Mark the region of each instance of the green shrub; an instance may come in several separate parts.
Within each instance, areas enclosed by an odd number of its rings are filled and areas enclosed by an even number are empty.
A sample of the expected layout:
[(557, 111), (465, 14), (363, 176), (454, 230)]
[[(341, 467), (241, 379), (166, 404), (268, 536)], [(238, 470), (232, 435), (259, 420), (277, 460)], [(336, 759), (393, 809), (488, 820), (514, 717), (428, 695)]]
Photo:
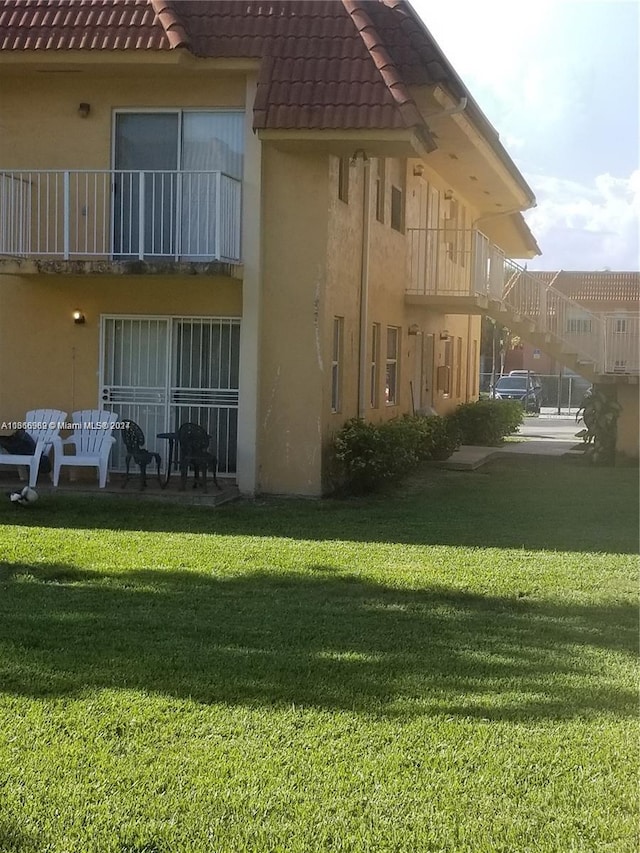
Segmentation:
[(345, 423), (334, 439), (335, 456), (348, 489), (357, 492), (367, 491), (379, 485), (382, 480), (388, 479), (389, 472), (385, 470), (386, 464), (386, 454), (383, 437), (377, 426), (354, 417)]
[(587, 457), (593, 464), (608, 465), (614, 465), (615, 459), (617, 436), (617, 421), (622, 408), (615, 398), (615, 389), (594, 388), (585, 394), (581, 406), (576, 415), (576, 421), (583, 421), (585, 427), (575, 435), (581, 438), (585, 444)]
[(359, 493), (373, 490), (392, 480), (400, 478), (419, 462), (434, 459), (442, 460), (448, 458), (460, 444), (456, 426), (440, 417), (403, 416), (377, 425), (355, 418), (348, 420), (334, 438), (334, 454), (340, 468), (343, 482), (348, 491)]
[(495, 400), (480, 400), (476, 402), (462, 404), (451, 414), (446, 417), (459, 431), (462, 444), (469, 445), (495, 446), (500, 444), (506, 436), (515, 432), (522, 423), (524, 418), (524, 411), (519, 401)]
[(418, 461), (442, 461), (448, 459), (461, 445), (459, 429), (453, 421), (436, 415), (432, 416), (406, 416), (402, 419), (409, 424), (415, 435), (414, 442), (414, 448)]

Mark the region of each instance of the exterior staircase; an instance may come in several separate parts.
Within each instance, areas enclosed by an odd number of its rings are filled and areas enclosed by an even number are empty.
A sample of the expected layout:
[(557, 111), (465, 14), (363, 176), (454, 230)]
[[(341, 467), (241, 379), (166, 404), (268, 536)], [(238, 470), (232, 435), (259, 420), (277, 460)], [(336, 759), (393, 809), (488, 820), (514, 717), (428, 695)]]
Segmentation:
[(640, 316), (619, 317), (593, 313), (558, 290), (529, 273), (526, 268), (505, 257), (502, 251), (478, 230), (407, 228), (409, 245), (407, 303), (435, 308), (449, 314), (484, 314), (564, 365), (592, 382), (624, 382), (637, 383), (640, 370), (638, 347), (640, 339)]

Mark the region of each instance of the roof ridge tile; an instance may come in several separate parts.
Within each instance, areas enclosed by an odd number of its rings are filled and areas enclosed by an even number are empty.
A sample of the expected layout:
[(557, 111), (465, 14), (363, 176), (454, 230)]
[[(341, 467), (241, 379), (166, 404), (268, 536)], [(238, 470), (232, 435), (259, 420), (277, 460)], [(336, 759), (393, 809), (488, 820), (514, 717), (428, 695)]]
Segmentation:
[(158, 20), (163, 28), (171, 49), (182, 47), (190, 48), (190, 40), (182, 22), (174, 7), (171, 0), (149, 0), (151, 6)]

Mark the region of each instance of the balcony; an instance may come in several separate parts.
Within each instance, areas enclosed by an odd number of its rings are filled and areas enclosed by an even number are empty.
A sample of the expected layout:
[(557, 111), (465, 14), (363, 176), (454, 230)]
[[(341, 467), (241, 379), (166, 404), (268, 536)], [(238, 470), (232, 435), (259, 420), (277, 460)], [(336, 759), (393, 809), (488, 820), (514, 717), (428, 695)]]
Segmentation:
[(69, 170), (61, 171), (0, 171), (0, 256), (41, 260), (162, 261), (237, 264), (241, 261), (241, 182), (220, 171), (169, 171)]
[(592, 313), (557, 290), (529, 274), (526, 269), (510, 259), (482, 233), (474, 229), (408, 228), (407, 232), (408, 244), (408, 285), (406, 295), (407, 302), (437, 308), (447, 313), (487, 314), (573, 369), (589, 378), (608, 375), (639, 375), (638, 345), (640, 338), (639, 320), (634, 316), (625, 320)]

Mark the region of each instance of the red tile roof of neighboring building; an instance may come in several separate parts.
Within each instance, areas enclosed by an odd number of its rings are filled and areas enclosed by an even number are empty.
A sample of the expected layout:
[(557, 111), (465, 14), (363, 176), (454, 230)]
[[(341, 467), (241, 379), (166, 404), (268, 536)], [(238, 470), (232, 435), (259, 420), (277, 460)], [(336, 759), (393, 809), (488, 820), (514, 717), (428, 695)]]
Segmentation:
[(640, 272), (626, 271), (622, 272), (612, 271), (561, 271), (556, 272), (544, 271), (528, 271), (531, 275), (547, 284), (552, 284), (554, 288), (577, 302), (587, 305), (589, 303), (609, 303), (621, 305), (627, 304), (638, 307), (640, 303)]

